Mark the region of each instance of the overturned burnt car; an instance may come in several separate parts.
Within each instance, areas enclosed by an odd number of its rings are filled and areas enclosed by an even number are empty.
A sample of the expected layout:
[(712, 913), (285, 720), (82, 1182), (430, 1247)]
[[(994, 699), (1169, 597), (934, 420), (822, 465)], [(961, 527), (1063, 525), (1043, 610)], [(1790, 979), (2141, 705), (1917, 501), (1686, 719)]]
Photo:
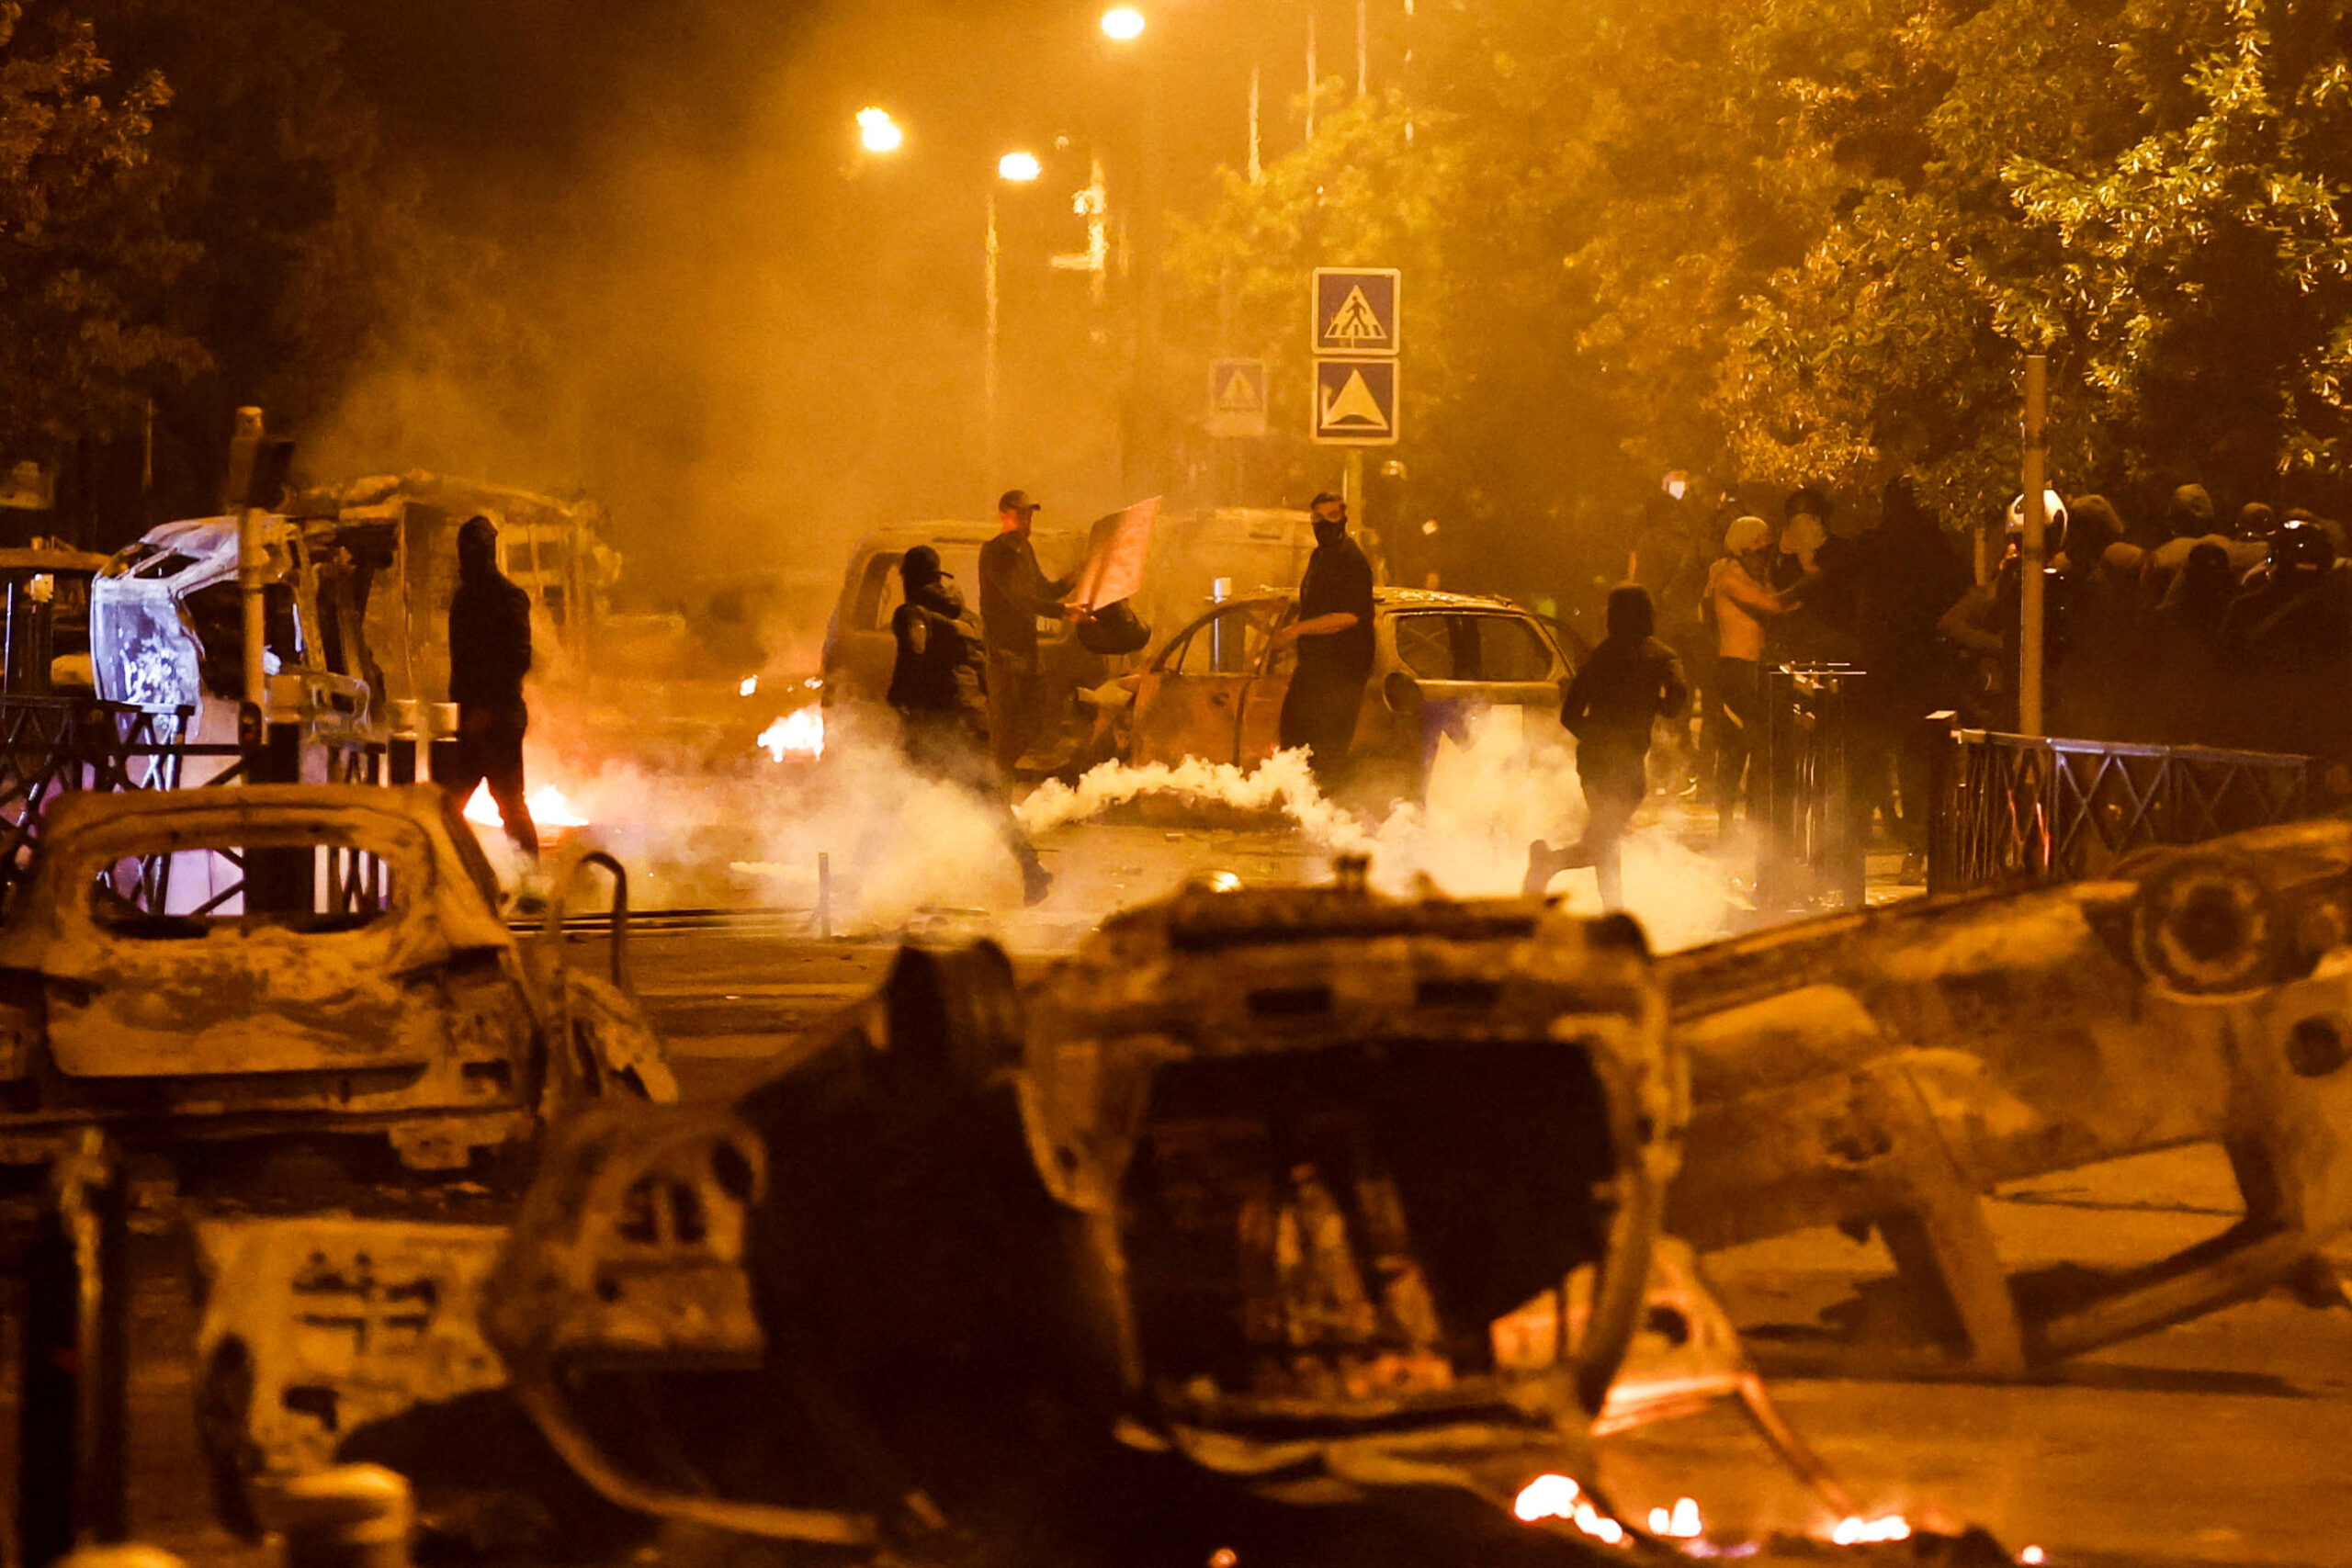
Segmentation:
[[(2320, 1302), (2346, 1299), (2320, 1253), (2352, 1217), (2352, 821), (2337, 818), (2244, 832), (2195, 847), (2143, 851), (2095, 880), (2053, 887), (1962, 895), (1771, 930), (1662, 959), (1677, 1040), (1689, 1051), (1695, 1104), (1685, 1168), (1668, 1204), (1668, 1228), (1706, 1249), (1830, 1224), (1882, 1236), (1905, 1282), (1911, 1313), (1878, 1343), (1840, 1348), (1841, 1360), (2010, 1377), (2195, 1316), (2284, 1283)], [(2002, 1260), (1984, 1201), (2001, 1183), (2197, 1143), (2225, 1150), (2244, 1202), (2243, 1215), (2198, 1245), (2129, 1270), (2016, 1275)]]
[(21, 1165), (53, 1156), (89, 1125), (167, 1142), (280, 1134), (351, 1134), (386, 1141), (411, 1169), (457, 1169), (480, 1151), (526, 1144), (562, 1104), (610, 1093), (668, 1101), (676, 1089), (661, 1046), (633, 1001), (616, 985), (566, 967), (552, 944), (532, 953), (498, 917), (495, 883), (476, 840), (434, 788), (271, 785), (66, 795), (52, 808), (37, 862), (0, 923), (0, 1163)]
[[(724, 1115), (601, 1107), (559, 1132), (482, 1300), (516, 1396), (560, 1453), (616, 1503), (779, 1537), (854, 1545), (983, 1534), (1027, 1561), (1191, 1561), (1286, 1539), (1366, 1562), (1414, 1552), (1412, 1529), (1375, 1541), (1299, 1516), (1410, 1493), (1422, 1520), (1448, 1512), (1507, 1562), (1532, 1544), (1509, 1505), (1533, 1475), (1575, 1468), (1642, 1314), (1656, 1224), (1679, 1157), (1686, 1093), (1639, 929), (1521, 902), (1393, 901), (1367, 891), (1359, 864), (1335, 887), (1182, 895), (1114, 917), (1071, 959), (1022, 987), (995, 947), (905, 953), (882, 990)], [(678, 1484), (683, 1473), (713, 1477), (718, 1496)]]

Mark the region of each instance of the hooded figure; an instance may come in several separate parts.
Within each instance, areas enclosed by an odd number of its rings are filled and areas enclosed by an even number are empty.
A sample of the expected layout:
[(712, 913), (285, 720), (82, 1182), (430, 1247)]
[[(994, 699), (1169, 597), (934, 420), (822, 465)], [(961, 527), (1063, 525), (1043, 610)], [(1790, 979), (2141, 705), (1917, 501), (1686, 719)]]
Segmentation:
[(455, 770), (440, 783), (458, 808), (486, 782), (507, 835), (526, 855), (537, 858), (540, 842), (526, 800), (522, 743), (529, 722), (522, 684), (532, 665), (529, 594), (501, 573), (496, 563), (496, 526), (487, 516), (474, 516), (458, 533), (458, 580), (448, 611), (449, 697), (460, 711)]
[(1582, 841), (1558, 852), (1541, 840), (1532, 844), (1525, 892), (1538, 897), (1556, 872), (1589, 863), (1597, 867), (1604, 907), (1622, 907), (1619, 841), (1647, 792), (1646, 760), (1654, 722), (1687, 715), (1690, 694), (1678, 658), (1654, 636), (1655, 610), (1647, 590), (1630, 582), (1611, 590), (1606, 610), (1607, 634), (1566, 687), (1560, 722), (1577, 740), (1577, 761), (1589, 815)]
[(1007, 801), (989, 751), (986, 653), (981, 629), (933, 547), (920, 544), (908, 550), (899, 566), (905, 600), (891, 615), (896, 654), (887, 701), (900, 716), (908, 758), (918, 771), (964, 788), (989, 813), (1000, 837), (1022, 870), (1026, 905), (1042, 901), (1053, 881)]

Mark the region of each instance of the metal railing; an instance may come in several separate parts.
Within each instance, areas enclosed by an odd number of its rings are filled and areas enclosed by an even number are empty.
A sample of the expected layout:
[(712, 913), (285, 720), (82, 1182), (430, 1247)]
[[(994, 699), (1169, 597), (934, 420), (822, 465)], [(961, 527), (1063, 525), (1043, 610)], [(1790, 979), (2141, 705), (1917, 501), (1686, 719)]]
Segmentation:
[(2119, 858), (2143, 847), (2199, 842), (2233, 832), (2306, 818), (2317, 810), (2308, 758), (2244, 751), (2020, 736), (1955, 728), (1940, 750), (1931, 813), (1928, 883), (1929, 893), (1957, 892), (2020, 882), (2074, 880), (2098, 876)]
[[(193, 741), (194, 711), (187, 706), (151, 706), (73, 696), (0, 696), (0, 905), (4, 903), (32, 865), (48, 809), (66, 793), (176, 789), (187, 783), (187, 763), (199, 758), (216, 761), (219, 769), (196, 782), (206, 787), (289, 773), (337, 783), (373, 784), (387, 782), (386, 747), (381, 743), (338, 738), (295, 748), (283, 759), (232, 744)], [(169, 897), (170, 856), (159, 856), (119, 868), (112, 881), (123, 901), (142, 910), (161, 910)], [(368, 868), (335, 869), (337, 890), (372, 886), (376, 874)]]

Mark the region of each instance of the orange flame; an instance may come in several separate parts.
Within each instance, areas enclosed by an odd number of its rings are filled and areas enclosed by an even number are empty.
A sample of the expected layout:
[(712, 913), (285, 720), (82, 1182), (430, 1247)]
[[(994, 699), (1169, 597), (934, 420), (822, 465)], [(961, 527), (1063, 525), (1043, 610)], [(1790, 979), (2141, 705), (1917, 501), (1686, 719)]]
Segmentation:
[(773, 760), (781, 762), (787, 754), (821, 757), (824, 747), (824, 721), (821, 708), (812, 705), (798, 709), (775, 720), (757, 738), (757, 745), (769, 752)]
[[(549, 784), (526, 793), (526, 804), (536, 824), (542, 829), (561, 829), (589, 826), (589, 819), (578, 814), (561, 791)], [(463, 808), (462, 814), (467, 821), (484, 827), (501, 826), (499, 810), (485, 784), (479, 785)]]

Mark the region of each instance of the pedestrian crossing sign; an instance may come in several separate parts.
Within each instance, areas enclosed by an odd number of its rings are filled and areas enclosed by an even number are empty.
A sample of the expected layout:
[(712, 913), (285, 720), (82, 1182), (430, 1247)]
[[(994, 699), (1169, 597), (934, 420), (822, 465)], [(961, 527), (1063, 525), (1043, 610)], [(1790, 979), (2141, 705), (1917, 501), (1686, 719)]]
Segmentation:
[(1316, 367), (1313, 437), (1317, 443), (1363, 446), (1393, 444), (1397, 441), (1397, 364), (1393, 360), (1317, 359)]
[(1267, 432), (1267, 405), (1268, 370), (1266, 361), (1256, 359), (1222, 359), (1213, 362), (1210, 381), (1207, 434), (1217, 438), (1248, 438), (1263, 436)]
[(1313, 276), (1313, 348), (1316, 355), (1374, 357), (1394, 356), (1399, 353), (1400, 323), (1399, 307), (1400, 274), (1397, 269), (1317, 268)]

